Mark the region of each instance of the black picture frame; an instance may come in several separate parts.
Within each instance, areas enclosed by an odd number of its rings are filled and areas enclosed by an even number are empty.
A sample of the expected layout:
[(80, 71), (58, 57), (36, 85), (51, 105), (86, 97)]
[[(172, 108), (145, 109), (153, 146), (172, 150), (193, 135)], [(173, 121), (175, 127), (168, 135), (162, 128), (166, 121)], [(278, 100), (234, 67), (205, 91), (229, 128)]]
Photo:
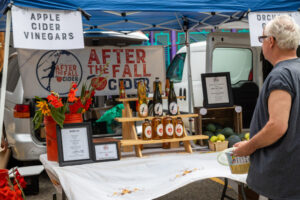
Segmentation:
[(202, 87), (203, 91), (203, 106), (209, 108), (225, 107), (229, 107), (233, 106), (233, 98), (231, 85), (230, 74), (229, 72), (222, 72), (218, 73), (209, 73), (201, 74)]
[[(93, 142), (93, 161), (96, 162), (100, 162), (113, 161), (120, 160), (121, 155), (120, 150), (120, 141), (112, 138), (102, 138), (100, 139), (94, 139)], [(108, 155), (103, 155), (106, 154)]]
[[(92, 130), (90, 122), (84, 122), (82, 123), (76, 123), (64, 124), (62, 129), (57, 124), (57, 136), (58, 154), (59, 166), (66, 166), (84, 164), (93, 162), (93, 157), (92, 141), (91, 132)], [(77, 153), (74, 149), (77, 146), (79, 148)], [(73, 149), (74, 152), (70, 152), (70, 149)], [(68, 151), (68, 147), (70, 148)]]

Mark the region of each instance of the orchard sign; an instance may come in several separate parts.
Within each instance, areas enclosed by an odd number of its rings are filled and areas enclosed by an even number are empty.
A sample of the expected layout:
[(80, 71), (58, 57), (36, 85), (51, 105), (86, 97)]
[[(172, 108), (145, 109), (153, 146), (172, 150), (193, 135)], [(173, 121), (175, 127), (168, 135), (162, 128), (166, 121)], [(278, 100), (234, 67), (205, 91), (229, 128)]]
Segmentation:
[(119, 80), (123, 80), (127, 94), (136, 94), (137, 82), (142, 79), (145, 80), (147, 88), (151, 91), (155, 77), (159, 77), (164, 83), (165, 79), (165, 69), (164, 52), (163, 47), (159, 46), (149, 47), (140, 47), (142, 46), (120, 48), (116, 47), (106, 46), (104, 47), (98, 47), (94, 48), (90, 47), (82, 50), (72, 50), (74, 51), (64, 50), (38, 51), (18, 49), (20, 70), (24, 87), (24, 91), (25, 97), (43, 96), (47, 96), (50, 91), (55, 91), (62, 95), (66, 95), (72, 82), (76, 82), (79, 86), (84, 83), (91, 84), (96, 87), (96, 95), (119, 95)]

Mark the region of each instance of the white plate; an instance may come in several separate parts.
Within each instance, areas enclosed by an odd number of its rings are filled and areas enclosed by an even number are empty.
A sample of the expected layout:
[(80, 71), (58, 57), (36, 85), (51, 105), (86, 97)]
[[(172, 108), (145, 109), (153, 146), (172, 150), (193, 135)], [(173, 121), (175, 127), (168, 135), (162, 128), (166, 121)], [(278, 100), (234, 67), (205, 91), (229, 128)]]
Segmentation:
[(219, 153), (217, 157), (217, 161), (222, 165), (229, 166), (228, 160), (226, 155), (225, 153), (231, 152), (237, 147), (234, 147), (226, 149)]

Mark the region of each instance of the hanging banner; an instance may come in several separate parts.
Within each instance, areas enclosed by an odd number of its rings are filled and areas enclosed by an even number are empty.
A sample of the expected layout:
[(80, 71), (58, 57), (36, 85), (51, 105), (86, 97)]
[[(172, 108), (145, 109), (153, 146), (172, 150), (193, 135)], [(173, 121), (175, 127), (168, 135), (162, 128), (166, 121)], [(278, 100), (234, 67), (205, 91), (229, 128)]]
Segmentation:
[(263, 30), (266, 24), (270, 21), (275, 17), (281, 15), (288, 15), (294, 18), (294, 19), (300, 26), (300, 13), (298, 12), (254, 12), (250, 12), (248, 16), (249, 26), (250, 34), (251, 46), (260, 46), (263, 44), (258, 41), (258, 37), (263, 35)]
[(130, 47), (122, 47), (104, 46), (102, 47), (90, 47), (80, 50), (58, 50), (42, 51), (18, 49), (18, 60), (24, 91), (24, 96), (28, 98), (33, 98), (34, 96), (47, 97), (52, 90), (64, 97), (69, 91), (70, 87), (73, 82), (77, 83), (79, 89), (77, 93), (79, 95), (82, 84), (93, 84), (96, 88), (96, 95), (119, 95), (119, 83), (120, 79), (124, 80), (126, 94), (137, 94), (137, 82), (143, 78), (149, 91), (152, 91), (155, 77), (159, 77), (163, 84), (165, 81), (165, 69), (164, 50), (162, 46), (152, 46), (144, 47), (140, 46)]
[(22, 8), (14, 6), (12, 8), (12, 20), (13, 28), (14, 46), (15, 48), (36, 49), (56, 49), (77, 49), (84, 48), (83, 32), (82, 25), (82, 21), (81, 12), (77, 11), (51, 10), (38, 9), (28, 8)]

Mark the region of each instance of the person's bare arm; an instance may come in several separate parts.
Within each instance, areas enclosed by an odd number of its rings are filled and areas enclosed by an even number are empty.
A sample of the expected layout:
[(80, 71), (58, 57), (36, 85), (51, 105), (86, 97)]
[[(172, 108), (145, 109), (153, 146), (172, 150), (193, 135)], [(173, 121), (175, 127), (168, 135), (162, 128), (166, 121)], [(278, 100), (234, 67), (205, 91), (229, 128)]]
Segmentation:
[(288, 124), (291, 106), (291, 95), (287, 91), (283, 90), (275, 90), (271, 92), (268, 100), (269, 120), (265, 126), (252, 138), (248, 141), (238, 143), (234, 145), (237, 149), (233, 152), (237, 156), (244, 156), (252, 154), (256, 150), (270, 145), (274, 143), (282, 137), (286, 132), (288, 128)]

